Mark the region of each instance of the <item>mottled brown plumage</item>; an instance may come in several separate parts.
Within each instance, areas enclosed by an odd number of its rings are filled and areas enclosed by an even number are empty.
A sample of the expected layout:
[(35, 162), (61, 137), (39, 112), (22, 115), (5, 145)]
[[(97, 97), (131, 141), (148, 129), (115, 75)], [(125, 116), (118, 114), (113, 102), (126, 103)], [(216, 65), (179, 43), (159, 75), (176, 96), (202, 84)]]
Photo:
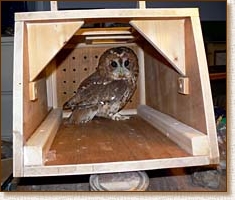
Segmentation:
[(118, 112), (125, 106), (130, 99), (134, 92), (136, 88), (137, 79), (138, 75), (138, 60), (136, 55), (133, 50), (127, 47), (122, 46), (106, 50), (100, 57), (98, 66), (96, 71), (84, 80), (79, 86), (75, 95), (64, 104), (63, 109), (71, 109), (72, 113), (67, 122), (73, 124), (83, 123), (87, 122), (91, 120), (96, 116), (108, 118), (115, 120), (124, 120), (130, 117), (120, 115)]

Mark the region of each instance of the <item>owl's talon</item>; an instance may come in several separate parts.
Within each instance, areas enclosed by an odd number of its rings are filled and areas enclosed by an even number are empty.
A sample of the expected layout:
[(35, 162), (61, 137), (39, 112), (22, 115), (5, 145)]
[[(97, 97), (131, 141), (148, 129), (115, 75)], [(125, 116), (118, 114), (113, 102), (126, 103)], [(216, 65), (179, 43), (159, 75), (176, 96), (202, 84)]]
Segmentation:
[(84, 124), (90, 121), (91, 120), (83, 120), (79, 123), (83, 123)]
[(130, 119), (130, 116), (126, 116), (119, 114), (121, 113), (117, 113), (115, 114), (110, 118), (113, 120), (117, 121)]
[(71, 126), (77, 124), (79, 124), (75, 121), (70, 119), (65, 119), (63, 122), (64, 125), (67, 126)]

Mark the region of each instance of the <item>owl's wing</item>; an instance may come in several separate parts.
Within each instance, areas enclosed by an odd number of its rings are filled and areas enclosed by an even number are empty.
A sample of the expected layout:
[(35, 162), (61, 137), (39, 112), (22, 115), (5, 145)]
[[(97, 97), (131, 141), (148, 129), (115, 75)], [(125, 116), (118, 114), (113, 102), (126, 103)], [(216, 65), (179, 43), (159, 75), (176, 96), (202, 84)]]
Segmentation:
[(89, 87), (87, 91), (83, 96), (84, 97), (82, 101), (81, 100), (78, 106), (81, 108), (88, 108), (108, 103), (111, 104), (114, 102), (121, 101), (124, 96), (129, 94), (129, 91), (127, 82), (122, 80), (116, 80), (114, 81), (110, 81), (104, 82), (101, 84), (94, 84)]
[(64, 109), (71, 109), (73, 110), (78, 107), (80, 103), (84, 101), (87, 97), (91, 95), (91, 89), (93, 90), (94, 86), (93, 88), (94, 83), (95, 83), (99, 82), (100, 78), (100, 77), (96, 72), (92, 74), (84, 80), (83, 80), (79, 86), (75, 95), (68, 100), (68, 101), (64, 103), (63, 108)]
[(112, 103), (112, 102), (121, 101), (125, 93), (129, 93), (128, 85), (126, 81), (122, 80), (111, 80), (107, 78), (102, 78), (96, 74), (93, 74), (82, 82), (79, 87), (76, 94), (67, 102), (65, 103), (64, 107), (72, 109), (72, 110), (76, 108), (81, 109), (86, 109), (96, 107), (101, 104), (103, 104), (107, 102)]

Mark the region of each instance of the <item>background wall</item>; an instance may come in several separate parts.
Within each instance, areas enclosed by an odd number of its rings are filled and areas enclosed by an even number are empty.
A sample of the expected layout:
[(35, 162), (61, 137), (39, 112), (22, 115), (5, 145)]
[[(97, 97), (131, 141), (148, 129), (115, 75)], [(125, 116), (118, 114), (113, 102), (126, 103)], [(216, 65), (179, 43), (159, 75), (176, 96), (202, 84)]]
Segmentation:
[(13, 115), (12, 110), (12, 93), (13, 73), (13, 38), (11, 37), (2, 37), (1, 40), (1, 134), (2, 138), (9, 140), (11, 140), (12, 136), (12, 121)]
[[(184, 7), (198, 7), (200, 12), (200, 16), (202, 21), (222, 21), (226, 20), (226, 1), (212, 1), (204, 2), (200, 1), (190, 2), (161, 2), (149, 1), (151, 2), (146, 2), (147, 9), (148, 8), (168, 8), (173, 7), (171, 8)], [(58, 4), (59, 9), (63, 10), (74, 9), (82, 9), (109, 8), (136, 8), (136, 2), (112, 2), (96, 1), (90, 2), (82, 1), (76, 2), (64, 1), (60, 1)], [(34, 2), (27, 2), (28, 8), (31, 11), (35, 11), (50, 10), (50, 5), (49, 1), (38, 1)]]

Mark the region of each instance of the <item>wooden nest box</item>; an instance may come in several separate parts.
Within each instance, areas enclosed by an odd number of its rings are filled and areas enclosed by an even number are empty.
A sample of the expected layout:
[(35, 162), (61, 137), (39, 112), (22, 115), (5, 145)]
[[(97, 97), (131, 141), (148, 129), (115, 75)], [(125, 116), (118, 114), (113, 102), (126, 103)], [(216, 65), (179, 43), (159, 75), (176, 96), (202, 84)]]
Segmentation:
[[(15, 18), (14, 75), (13, 125), (14, 151), (14, 177), (93, 174), (193, 166), (217, 164), (219, 160), (219, 156), (213, 106), (206, 58), (199, 16), (198, 9), (142, 9), (118, 9), (55, 11), (24, 13), (16, 13)], [(131, 116), (130, 120), (118, 121), (97, 118), (88, 123), (77, 126), (64, 126), (62, 121), (66, 114), (62, 110), (63, 103), (71, 97), (81, 81), (94, 71), (100, 55), (109, 47), (128, 45), (138, 54), (140, 75), (139, 73), (138, 87), (133, 97), (122, 112)], [(98, 23), (114, 23), (129, 25), (127, 26), (108, 28), (84, 28), (88, 25)]]

